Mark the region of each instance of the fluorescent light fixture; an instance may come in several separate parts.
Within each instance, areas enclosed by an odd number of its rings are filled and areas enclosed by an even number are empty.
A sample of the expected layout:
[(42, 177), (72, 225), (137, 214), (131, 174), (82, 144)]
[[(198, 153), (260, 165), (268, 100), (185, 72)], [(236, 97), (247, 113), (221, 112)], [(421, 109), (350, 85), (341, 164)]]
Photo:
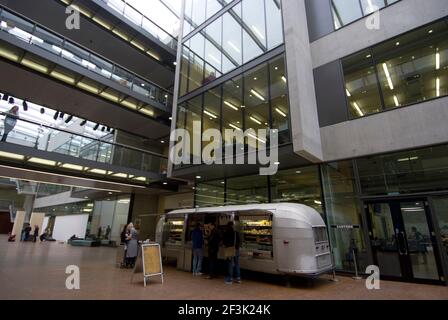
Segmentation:
[(112, 176), (120, 178), (127, 178), (128, 176), (127, 174), (123, 173), (116, 173), (112, 175)]
[(239, 107), (237, 107), (231, 103), (227, 101), (224, 101), (224, 104), (229, 107), (236, 111), (240, 110), (237, 108)]
[(353, 105), (355, 109), (359, 115), (359, 116), (363, 117), (361, 116), (364, 116), (364, 114), (360, 107), (359, 106), (357, 102), (353, 102), (355, 103)]
[(436, 70), (439, 70), (440, 68), (440, 53), (438, 53), (440, 52), (436, 53)]
[(154, 112), (153, 110), (149, 110), (145, 108), (143, 108), (138, 111), (144, 114), (148, 115), (152, 117), (154, 116)]
[(123, 105), (131, 109), (135, 110), (137, 109), (137, 105), (128, 101), (124, 100), (120, 103)]
[(18, 55), (13, 52), (11, 52), (3, 48), (0, 48), (0, 56), (1, 56), (8, 59), (13, 61), (17, 61), (19, 59)]
[(92, 93), (98, 94), (98, 89), (94, 87), (89, 85), (82, 82), (78, 82), (77, 85), (79, 88), (83, 89)]
[(47, 73), (48, 72), (48, 68), (45, 66), (39, 64), (35, 62), (25, 59), (24, 59), (20, 62), (24, 65), (30, 68), (43, 73)]
[(29, 162), (37, 164), (45, 165), (50, 166), (54, 166), (56, 165), (56, 161), (55, 161), (44, 159), (32, 157), (27, 161)]
[(250, 119), (254, 122), (260, 125), (262, 124), (262, 122), (252, 116), (250, 116)]
[(383, 63), (383, 69), (387, 79), (390, 90), (394, 90), (394, 86), (392, 81), (388, 67), (386, 63)]
[(400, 105), (398, 98), (395, 94), (393, 97), (396, 108), (397, 107), (401, 106)]
[(144, 46), (134, 40), (132, 40), (131, 43), (133, 45), (142, 51), (146, 51), (147, 50), (143, 47)]
[(253, 89), (251, 89), (250, 92), (259, 99), (263, 101), (265, 101), (265, 98), (259, 93), (255, 90)]
[(202, 179), (202, 177), (200, 176), (196, 176), (196, 179)]
[(206, 110), (204, 110), (204, 113), (214, 119), (215, 119), (219, 118), (214, 114)]
[(76, 83), (75, 82), (75, 79), (70, 77), (66, 75), (56, 71), (53, 71), (49, 74), (55, 78), (67, 83), (72, 84)]
[(347, 97), (351, 97), (351, 94), (349, 90), (347, 89), (346, 88), (346, 93)]
[(111, 31), (113, 32), (113, 33), (117, 35), (123, 39), (127, 41), (129, 41), (128, 36), (116, 29), (115, 29)]
[(0, 151), (0, 157), (12, 159), (19, 160), (24, 160), (24, 156), (22, 155), (6, 152), (4, 152)]
[(107, 174), (107, 171), (106, 170), (98, 169), (93, 169), (89, 170), (91, 173), (105, 175)]
[(264, 144), (266, 143), (266, 141), (260, 138), (259, 138), (256, 136), (250, 133), (249, 132), (248, 136), (253, 138)]
[(255, 33), (256, 33), (259, 38), (264, 40), (265, 38), (264, 36), (260, 31), (255, 25), (252, 25), (252, 28)]
[(322, 202), (317, 200), (314, 200), (314, 203), (318, 205), (322, 205)]
[(118, 203), (123, 204), (129, 204), (130, 203), (130, 199), (122, 199), (118, 201)]
[[(160, 57), (154, 53), (150, 51), (147, 51), (146, 53), (153, 58), (159, 61), (160, 61)], [(175, 63), (174, 61), (174, 65), (177, 65), (176, 61)]]
[(230, 123), (229, 126), (236, 130), (241, 131), (242, 131), (242, 129), (235, 125)]
[(147, 178), (145, 177), (136, 177), (132, 179), (139, 181), (146, 182)]
[(70, 164), (64, 164), (60, 167), (73, 170), (81, 171), (85, 168), (83, 166)]
[(208, 56), (214, 61), (218, 64), (222, 63), (221, 62), (221, 61), (217, 59), (214, 55), (210, 54)]
[(119, 98), (118, 97), (111, 94), (103, 91), (103, 92), (100, 93), (100, 97), (101, 96), (109, 100), (116, 102), (118, 102)]
[(90, 208), (85, 208), (81, 211), (86, 212), (91, 212), (94, 210)]
[(277, 113), (278, 113), (284, 117), (286, 118), (287, 116), (287, 114), (277, 107), (276, 109), (275, 109)]
[(287, 83), (287, 78), (284, 76), (281, 77), (283, 82), (286, 83)]
[(439, 97), (440, 97), (440, 78), (437, 78), (436, 81), (436, 96)]
[(229, 41), (228, 40), (228, 45), (238, 53), (241, 53), (241, 51), (233, 42)]
[(94, 21), (105, 28), (109, 30), (111, 30), (112, 27), (107, 23), (101, 19), (96, 16), (95, 16), (91, 19)]

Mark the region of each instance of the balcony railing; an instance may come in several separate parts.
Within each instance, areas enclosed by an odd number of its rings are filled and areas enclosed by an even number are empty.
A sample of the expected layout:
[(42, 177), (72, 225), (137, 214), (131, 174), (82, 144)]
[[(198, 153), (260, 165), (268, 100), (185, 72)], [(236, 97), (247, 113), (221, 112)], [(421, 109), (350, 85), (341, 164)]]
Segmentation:
[[(109, 135), (102, 139), (95, 138), (23, 119), (0, 112), (0, 123), (1, 137), (4, 137), (5, 130), (5, 118), (7, 115), (17, 121), (13, 129), (7, 136), (5, 142), (25, 146), (39, 150), (44, 151), (67, 155), (80, 159), (89, 160), (110, 165), (163, 175), (166, 174), (167, 166), (167, 157), (156, 153), (112, 142), (113, 136)], [(56, 164), (55, 162), (54, 166), (60, 165), (62, 168), (79, 171), (87, 171), (96, 174), (105, 175), (109, 175), (120, 178), (137, 180), (143, 182), (148, 182), (144, 177), (136, 177), (128, 175), (122, 172), (110, 172), (104, 169), (92, 168), (87, 168), (74, 164)], [(37, 161), (36, 164), (49, 164), (53, 161)]]
[(128, 3), (122, 0), (99, 0), (118, 13), (133, 23), (140, 28), (140, 29), (149, 33), (156, 38), (162, 43), (172, 49), (177, 51), (177, 41), (175, 37), (143, 14), (138, 10)]
[(172, 106), (172, 94), (168, 91), (159, 86), (140, 77), (134, 73), (100, 56), (81, 46), (70, 41), (66, 38), (18, 14), (4, 8), (0, 7), (0, 31), (5, 32), (20, 40), (43, 49), (52, 54), (75, 64), (97, 74), (147, 98), (163, 105), (170, 107)]

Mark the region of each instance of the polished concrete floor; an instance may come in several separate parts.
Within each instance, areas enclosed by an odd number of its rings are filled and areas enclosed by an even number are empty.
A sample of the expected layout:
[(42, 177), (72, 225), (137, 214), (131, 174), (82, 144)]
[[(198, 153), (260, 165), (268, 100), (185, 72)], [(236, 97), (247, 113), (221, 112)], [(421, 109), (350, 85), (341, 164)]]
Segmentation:
[[(330, 282), (328, 275), (313, 283), (296, 282), (290, 287), (286, 287), (280, 278), (273, 278), (262, 275), (250, 275), (250, 279), (245, 279), (241, 285), (225, 285), (223, 279), (208, 280), (179, 271), (169, 265), (165, 269), (165, 284), (156, 278), (144, 289), (141, 275), (136, 275), (131, 283), (132, 271), (115, 268), (116, 248), (93, 248), (73, 247), (58, 243), (7, 243), (6, 237), (0, 236), (0, 299), (160, 299), (192, 300), (211, 299), (223, 300), (242, 299), (266, 300), (277, 299), (387, 299), (448, 299), (448, 287), (382, 281), (380, 290), (366, 290), (364, 281), (356, 281), (348, 277), (338, 277), (339, 282)], [(68, 265), (76, 265), (80, 267), (80, 290), (67, 290), (65, 284), (67, 275), (65, 271)]]

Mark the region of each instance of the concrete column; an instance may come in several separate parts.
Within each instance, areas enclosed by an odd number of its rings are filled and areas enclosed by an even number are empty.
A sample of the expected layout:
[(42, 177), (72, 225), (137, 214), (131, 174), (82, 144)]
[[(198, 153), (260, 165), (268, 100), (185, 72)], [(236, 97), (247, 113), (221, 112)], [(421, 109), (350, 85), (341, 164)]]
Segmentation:
[(319, 162), (323, 159), (315, 91), (311, 50), (307, 22), (305, 0), (283, 0), (283, 15), (284, 25), (288, 80), (290, 103), (290, 109), (291, 127), (294, 152), (306, 159), (313, 162)]

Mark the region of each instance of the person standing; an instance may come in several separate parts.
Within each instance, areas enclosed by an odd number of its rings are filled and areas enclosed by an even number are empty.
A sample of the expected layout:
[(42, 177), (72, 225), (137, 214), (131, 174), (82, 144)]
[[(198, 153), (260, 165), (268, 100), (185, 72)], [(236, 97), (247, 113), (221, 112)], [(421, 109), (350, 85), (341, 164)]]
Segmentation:
[(4, 121), (4, 131), (3, 135), (1, 139), (1, 142), (6, 142), (7, 138), (9, 134), (14, 128), (16, 126), (17, 120), (19, 116), (19, 108), (18, 106), (14, 106), (8, 111)]
[(192, 238), (193, 260), (193, 274), (194, 276), (198, 276), (202, 275), (202, 267), (203, 255), (204, 237), (203, 232), (201, 229), (201, 224), (199, 223), (198, 222), (195, 228), (192, 232)]
[(133, 268), (138, 254), (138, 233), (134, 226), (132, 222), (129, 224), (127, 228), (127, 252), (126, 250), (127, 265), (128, 267)]
[(235, 283), (241, 283), (240, 275), (239, 260), (239, 248), (240, 246), (239, 233), (234, 230), (234, 222), (230, 221), (227, 226), (225, 233), (224, 231), (223, 242), (224, 246), (228, 251), (233, 253), (226, 256), (227, 266), (227, 275), (225, 281), (226, 284), (232, 284), (235, 279)]
[(111, 228), (109, 224), (106, 229), (105, 238), (107, 240), (109, 240), (110, 235), (111, 231)]
[(206, 279), (211, 279), (216, 276), (216, 267), (218, 259), (218, 255), (220, 242), (220, 236), (218, 232), (214, 223), (211, 223), (210, 228), (210, 232), (208, 238), (208, 248), (209, 270), (209, 274)]
[(36, 243), (39, 236), (39, 229), (38, 225), (35, 225), (34, 230), (34, 234), (33, 232), (34, 237), (33, 238), (33, 242)]

